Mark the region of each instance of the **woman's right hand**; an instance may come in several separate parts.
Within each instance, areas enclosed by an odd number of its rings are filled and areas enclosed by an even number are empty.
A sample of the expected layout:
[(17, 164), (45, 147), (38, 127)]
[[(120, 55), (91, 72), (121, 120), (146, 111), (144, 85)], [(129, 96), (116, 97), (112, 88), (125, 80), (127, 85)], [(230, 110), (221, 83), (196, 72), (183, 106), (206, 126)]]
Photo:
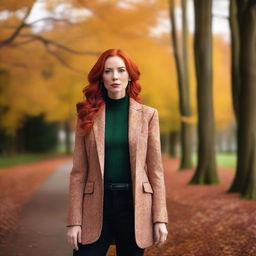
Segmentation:
[(69, 228), (68, 226), (67, 235), (68, 243), (70, 244), (73, 249), (77, 250), (79, 249), (78, 246), (78, 242), (81, 243), (81, 226), (70, 226)]

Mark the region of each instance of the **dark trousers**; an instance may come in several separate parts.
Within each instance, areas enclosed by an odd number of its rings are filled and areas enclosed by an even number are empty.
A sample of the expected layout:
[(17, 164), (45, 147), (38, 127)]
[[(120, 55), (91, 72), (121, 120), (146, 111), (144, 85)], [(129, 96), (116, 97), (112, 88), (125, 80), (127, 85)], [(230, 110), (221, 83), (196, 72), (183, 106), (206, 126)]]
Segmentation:
[(108, 250), (110, 245), (113, 238), (115, 239), (116, 249), (117, 256), (144, 256), (144, 249), (138, 247), (135, 241), (134, 222), (134, 207), (132, 194), (132, 190), (130, 189), (128, 190), (105, 190), (104, 195), (103, 221), (103, 225), (101, 234), (98, 240), (91, 244), (87, 244), (85, 245), (78, 243), (79, 251), (73, 250), (73, 256), (105, 256)]

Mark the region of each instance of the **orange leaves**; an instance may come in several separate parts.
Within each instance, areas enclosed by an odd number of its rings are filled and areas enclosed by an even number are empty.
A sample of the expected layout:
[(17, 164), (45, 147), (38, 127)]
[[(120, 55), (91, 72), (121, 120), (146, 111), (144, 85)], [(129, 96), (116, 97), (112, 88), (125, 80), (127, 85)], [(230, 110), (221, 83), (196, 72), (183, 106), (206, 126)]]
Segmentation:
[[(178, 97), (176, 81), (176, 69), (174, 65), (169, 32), (154, 38), (151, 34), (152, 28), (158, 24), (159, 17), (168, 19), (168, 6), (166, 1), (121, 1), (114, 0), (108, 1), (98, 0), (92, 1), (80, 0), (82, 1), (63, 0), (61, 4), (68, 4), (70, 8), (69, 13), (62, 17), (55, 17), (68, 19), (72, 16), (73, 25), (63, 22), (48, 21), (48, 25), (35, 23), (45, 29), (39, 35), (47, 39), (78, 51), (88, 51), (88, 54), (81, 55), (68, 52), (54, 45), (47, 45), (38, 40), (11, 48), (0, 48), (1, 60), (0, 68), (7, 71), (10, 75), (10, 79), (4, 87), (0, 104), (10, 104), (10, 111), (7, 115), (14, 115), (11, 121), (5, 122), (5, 126), (15, 130), (20, 123), (13, 120), (22, 120), (23, 115), (44, 112), (49, 120), (65, 120), (71, 115), (75, 115), (75, 103), (83, 99), (82, 90), (88, 83), (86, 79), (88, 73), (97, 59), (99, 53), (109, 48), (123, 48), (135, 59), (141, 72), (142, 98), (145, 104), (158, 108), (162, 131), (178, 130), (180, 123), (178, 107)], [(219, 38), (215, 45), (214, 70), (216, 75), (214, 79), (215, 87), (215, 105), (217, 122), (224, 123), (232, 117), (230, 99), (229, 66), (227, 45)], [(193, 116), (196, 114), (194, 64), (192, 50), (192, 37), (190, 37), (189, 48), (190, 90)], [(5, 9), (14, 10), (23, 6), (28, 6), (32, 1), (4, 1)], [(47, 0), (46, 7), (52, 11), (56, 8), (59, 1)], [(16, 26), (21, 23), (19, 19), (3, 21), (3, 26), (7, 24)], [(4, 29), (0, 39), (6, 38), (14, 29)], [(33, 33), (32, 28), (26, 28), (22, 33)], [(14, 42), (20, 42), (30, 38), (17, 38)], [(80, 70), (80, 74), (73, 72), (71, 68)]]

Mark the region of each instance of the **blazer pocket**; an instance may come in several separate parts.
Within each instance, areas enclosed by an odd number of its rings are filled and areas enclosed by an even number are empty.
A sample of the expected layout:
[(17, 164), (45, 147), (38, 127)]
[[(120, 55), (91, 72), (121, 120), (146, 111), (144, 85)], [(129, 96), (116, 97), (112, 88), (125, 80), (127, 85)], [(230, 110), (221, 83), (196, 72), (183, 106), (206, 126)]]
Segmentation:
[(146, 193), (152, 193), (153, 195), (153, 191), (150, 183), (148, 182), (143, 182), (143, 191)]
[(87, 182), (84, 189), (84, 194), (92, 194), (94, 191), (94, 182)]

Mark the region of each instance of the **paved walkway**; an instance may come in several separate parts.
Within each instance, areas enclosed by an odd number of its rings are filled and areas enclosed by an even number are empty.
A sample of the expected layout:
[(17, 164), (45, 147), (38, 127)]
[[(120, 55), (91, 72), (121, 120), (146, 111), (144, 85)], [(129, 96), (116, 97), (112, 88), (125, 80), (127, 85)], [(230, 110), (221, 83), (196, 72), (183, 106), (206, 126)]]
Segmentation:
[(56, 169), (53, 173), (40, 188), (29, 202), (24, 208), (22, 212), (19, 224), (14, 234), (10, 235), (7, 239), (6, 247), (0, 249), (0, 256), (68, 256), (72, 256), (72, 249), (67, 242), (66, 235), (66, 229), (65, 225), (66, 215), (67, 191), (69, 174), (72, 164), (70, 161), (68, 164), (65, 164)]

